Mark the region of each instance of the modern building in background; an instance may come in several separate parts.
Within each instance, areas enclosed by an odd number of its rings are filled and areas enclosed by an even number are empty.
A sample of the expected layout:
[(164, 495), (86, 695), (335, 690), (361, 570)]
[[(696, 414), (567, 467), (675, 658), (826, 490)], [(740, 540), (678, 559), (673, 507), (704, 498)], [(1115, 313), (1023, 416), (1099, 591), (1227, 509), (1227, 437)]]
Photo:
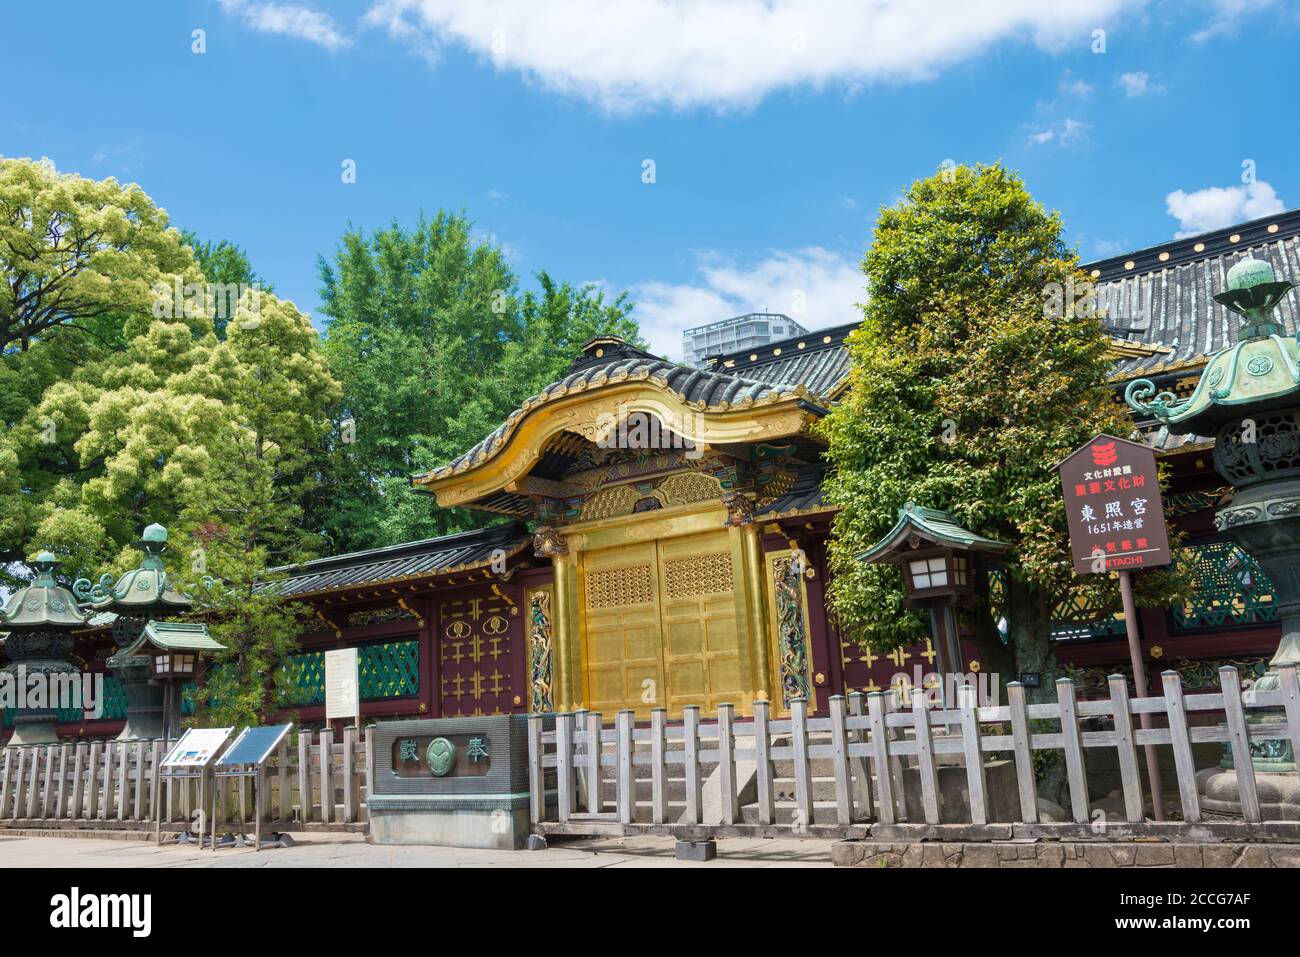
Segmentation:
[(683, 331), (683, 363), (698, 368), (704, 367), (706, 357), (760, 347), (775, 341), (805, 334), (809, 331), (788, 316), (779, 313), (757, 312), (734, 317)]

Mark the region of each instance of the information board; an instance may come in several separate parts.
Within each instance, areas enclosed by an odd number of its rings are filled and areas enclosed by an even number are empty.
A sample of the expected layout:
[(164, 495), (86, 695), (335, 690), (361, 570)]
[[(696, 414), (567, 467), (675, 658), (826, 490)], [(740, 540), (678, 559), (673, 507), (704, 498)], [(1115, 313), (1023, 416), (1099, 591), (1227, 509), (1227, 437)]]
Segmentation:
[(276, 748), (292, 726), (291, 723), (273, 726), (246, 728), (217, 762), (218, 766), (226, 766), (238, 764), (261, 764)]
[(225, 728), (201, 729), (195, 728), (187, 729), (164, 759), (163, 765), (175, 767), (203, 767), (212, 760), (229, 737), (234, 728)]
[(326, 720), (359, 716), (358, 652), (356, 648), (324, 651), (325, 676)]
[(1079, 575), (1166, 565), (1171, 561), (1154, 451), (1151, 447), (1103, 433), (1070, 455), (1058, 465), (1066, 509), (1074, 568)]

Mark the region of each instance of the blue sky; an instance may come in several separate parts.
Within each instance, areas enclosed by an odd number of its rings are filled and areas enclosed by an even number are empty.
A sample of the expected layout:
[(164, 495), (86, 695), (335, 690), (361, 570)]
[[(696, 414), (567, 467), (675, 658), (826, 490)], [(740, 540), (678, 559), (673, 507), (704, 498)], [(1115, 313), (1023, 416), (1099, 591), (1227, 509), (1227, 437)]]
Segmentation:
[[(0, 110), (0, 155), (51, 158), (62, 171), (138, 182), (182, 226), (245, 246), (259, 272), (307, 312), (318, 310), (316, 256), (330, 251), (348, 222), (368, 228), (443, 208), (465, 209), (525, 278), (543, 267), (559, 278), (631, 290), (652, 346), (675, 355), (683, 328), (756, 308), (795, 313), (811, 328), (852, 320), (862, 293), (858, 265), (879, 207), (943, 162), (1003, 161), (1021, 172), (1038, 200), (1063, 212), (1069, 237), (1086, 259), (1108, 256), (1300, 204), (1295, 113), (1300, 16), (1289, 0), (1186, 0), (1179, 2), (996, 0), (473, 0), (208, 0), (115, 4), (62, 0), (58, 3), (0, 3), (7, 84)], [(342, 183), (343, 161), (356, 161), (356, 183)], [(654, 162), (654, 183), (643, 182), (646, 159)], [(1242, 183), (1247, 160), (1257, 181)]]

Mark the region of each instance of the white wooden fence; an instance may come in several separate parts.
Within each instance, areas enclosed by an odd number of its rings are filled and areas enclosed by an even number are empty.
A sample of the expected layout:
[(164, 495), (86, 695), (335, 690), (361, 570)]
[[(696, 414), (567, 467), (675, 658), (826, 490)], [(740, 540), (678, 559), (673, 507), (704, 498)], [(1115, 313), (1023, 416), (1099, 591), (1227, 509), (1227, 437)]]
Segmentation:
[[(0, 748), (0, 828), (59, 828), (148, 829), (155, 821), (161, 805), (163, 826), (175, 828), (193, 820), (199, 811), (199, 778), (170, 779), (157, 773), (167, 747), (161, 739), (131, 742), (99, 741)], [(264, 765), (261, 782), (263, 821), (281, 830), (320, 828), (363, 829), (369, 773), (369, 736), (359, 741), (354, 728), (347, 728), (337, 743), (333, 731), (299, 731), (295, 744), (286, 739)], [(253, 823), (252, 783), (245, 779), (218, 778), (217, 828)], [(212, 777), (209, 769), (205, 793), (211, 794)]]
[[(593, 712), (556, 714), (553, 730), (544, 730), (548, 716), (530, 715), (529, 738), (531, 821), (540, 834), (670, 834), (689, 839), (744, 835), (844, 837), (848, 836), (1008, 838), (1018, 826), (1021, 833), (1095, 835), (1084, 755), (1095, 749), (1110, 749), (1117, 754), (1128, 834), (1177, 829), (1239, 834), (1264, 822), (1249, 750), (1252, 742), (1288, 739), (1300, 755), (1300, 694), (1295, 666), (1280, 669), (1281, 690), (1243, 695), (1237, 670), (1220, 668), (1221, 692), (1184, 695), (1177, 671), (1163, 673), (1163, 697), (1131, 698), (1123, 675), (1110, 676), (1107, 700), (1078, 701), (1070, 679), (1056, 681), (1057, 702), (1027, 704), (1023, 686), (1009, 683), (1006, 706), (978, 707), (972, 687), (959, 688), (958, 708), (928, 709), (923, 694), (912, 694), (912, 710), (901, 710), (897, 691), (831, 697), (827, 717), (809, 718), (804, 700), (791, 701), (790, 717), (772, 720), (767, 702), (756, 702), (753, 719), (736, 722), (731, 705), (720, 705), (715, 721), (701, 722), (698, 707), (686, 707), (681, 724), (668, 725), (665, 709), (654, 709), (649, 726), (636, 727), (632, 711), (619, 711), (611, 729)], [(1233, 756), (1244, 822), (1203, 823), (1192, 744), (1225, 741)], [(1172, 748), (1183, 820), (1167, 826), (1145, 822), (1137, 747), (1148, 744)], [(1053, 825), (1041, 822), (1032, 753), (1047, 750), (1063, 751), (1073, 823)], [(991, 823), (984, 762), (991, 752), (1013, 756), (1019, 805), (1016, 823)], [(937, 768), (944, 755), (958, 755), (965, 770), (969, 820), (941, 821)], [(833, 768), (834, 825), (814, 825), (814, 759)], [(791, 823), (776, 823), (773, 762), (793, 764), (794, 806)], [(753, 764), (757, 823), (743, 824), (736, 763)], [(904, 823), (904, 781), (919, 789), (923, 820)], [(713, 775), (717, 821), (704, 824), (704, 781)], [(1169, 726), (1141, 729), (1134, 715), (1165, 714)], [(1300, 840), (1300, 822), (1271, 825), (1272, 832)], [(1110, 730), (1082, 730), (1082, 719), (1108, 719)], [(1214, 713), (1214, 722), (1188, 724), (1191, 713)], [(1059, 730), (1033, 731), (1031, 721), (1059, 722)], [(670, 813), (670, 781), (685, 793)]]

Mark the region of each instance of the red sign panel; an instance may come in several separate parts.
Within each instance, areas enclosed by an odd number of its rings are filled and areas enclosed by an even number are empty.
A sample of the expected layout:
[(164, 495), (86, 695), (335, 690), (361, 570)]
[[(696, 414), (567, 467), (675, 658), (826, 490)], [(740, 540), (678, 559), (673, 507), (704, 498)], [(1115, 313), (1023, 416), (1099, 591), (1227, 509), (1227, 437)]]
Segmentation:
[(1150, 447), (1101, 433), (1058, 465), (1066, 508), (1074, 567), (1077, 574), (1168, 565), (1171, 561), (1154, 452)]

